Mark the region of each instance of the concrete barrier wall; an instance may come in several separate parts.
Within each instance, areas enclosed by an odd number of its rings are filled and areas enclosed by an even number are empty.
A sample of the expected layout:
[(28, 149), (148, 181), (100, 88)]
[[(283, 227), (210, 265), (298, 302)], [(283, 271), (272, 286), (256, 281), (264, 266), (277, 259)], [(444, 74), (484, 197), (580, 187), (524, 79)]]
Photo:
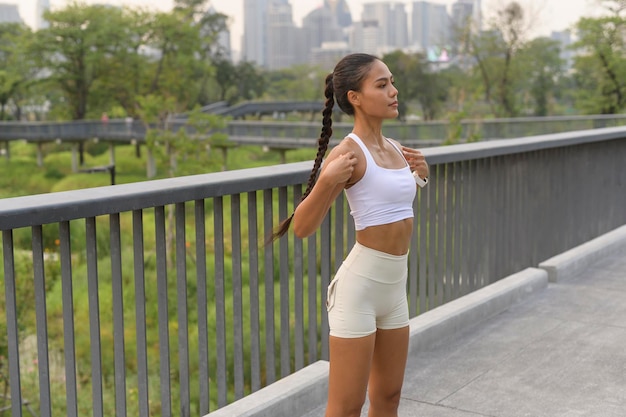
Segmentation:
[(570, 250), (553, 257), (539, 264), (539, 268), (543, 269), (548, 272), (549, 282), (556, 282), (567, 277), (576, 275), (582, 271), (592, 263), (597, 261), (606, 256), (611, 255), (619, 251), (624, 252), (626, 257), (626, 224), (614, 230), (582, 244)]

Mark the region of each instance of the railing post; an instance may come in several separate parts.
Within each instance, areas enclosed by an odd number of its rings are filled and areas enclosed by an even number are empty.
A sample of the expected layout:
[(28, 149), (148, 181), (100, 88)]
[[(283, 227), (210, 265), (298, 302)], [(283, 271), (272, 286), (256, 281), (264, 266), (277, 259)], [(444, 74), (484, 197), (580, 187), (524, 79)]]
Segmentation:
[(147, 177), (149, 178), (153, 178), (155, 177), (157, 172), (156, 168), (156, 164), (152, 150), (148, 147), (147, 150)]
[(70, 146), (72, 146), (72, 172), (77, 174), (78, 170), (78, 161), (79, 145), (78, 143), (74, 143)]
[(42, 142), (38, 142), (37, 145), (37, 166), (39, 167), (43, 167), (43, 144)]

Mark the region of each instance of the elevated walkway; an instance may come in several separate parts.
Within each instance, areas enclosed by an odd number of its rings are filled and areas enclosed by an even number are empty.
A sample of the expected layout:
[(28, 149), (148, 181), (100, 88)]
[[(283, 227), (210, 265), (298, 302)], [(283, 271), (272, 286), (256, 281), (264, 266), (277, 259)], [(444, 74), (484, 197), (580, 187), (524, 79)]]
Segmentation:
[[(544, 262), (537, 268), (530, 268), (413, 319), (411, 323), (411, 345), (399, 415), (403, 417), (509, 417), (520, 416), (545, 417), (572, 416), (623, 417), (626, 404), (626, 225)], [(209, 416), (286, 416), (323, 417), (325, 407), (327, 362), (321, 361), (238, 402), (210, 414)], [(366, 404), (362, 416), (368, 415)]]

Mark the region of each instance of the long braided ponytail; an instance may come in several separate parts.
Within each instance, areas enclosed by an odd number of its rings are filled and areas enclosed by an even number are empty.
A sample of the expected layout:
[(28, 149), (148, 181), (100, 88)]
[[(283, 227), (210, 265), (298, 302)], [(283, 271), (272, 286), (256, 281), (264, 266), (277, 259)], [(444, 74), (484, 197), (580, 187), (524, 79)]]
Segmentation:
[[(335, 102), (337, 96), (337, 104), (342, 111), (349, 115), (354, 115), (354, 109), (346, 96), (349, 90), (359, 91), (361, 83), (365, 77), (372, 63), (379, 58), (368, 54), (357, 53), (346, 56), (338, 63), (333, 72), (327, 75), (325, 82), (325, 105), (322, 113), (323, 117), (321, 133), (318, 139), (318, 149), (312, 170), (310, 174), (306, 189), (300, 201), (304, 200), (310, 193), (315, 185), (322, 162), (326, 154), (332, 133), (332, 118)], [(288, 231), (294, 215), (293, 211), (290, 216), (282, 221), (269, 238), (268, 244), (284, 235)]]
[[(335, 102), (334, 98), (333, 77), (333, 72), (326, 76), (325, 85), (325, 95), (326, 99), (324, 108), (322, 112), (323, 118), (321, 133), (318, 139), (318, 149), (312, 170), (309, 177), (306, 190), (302, 196), (300, 201), (304, 200), (310, 193), (316, 182), (318, 173), (325, 155), (327, 151), (329, 142), (332, 135), (332, 114)], [(270, 242), (284, 235), (288, 230), (294, 215), (293, 211), (290, 216), (281, 222), (276, 230), (271, 237)]]

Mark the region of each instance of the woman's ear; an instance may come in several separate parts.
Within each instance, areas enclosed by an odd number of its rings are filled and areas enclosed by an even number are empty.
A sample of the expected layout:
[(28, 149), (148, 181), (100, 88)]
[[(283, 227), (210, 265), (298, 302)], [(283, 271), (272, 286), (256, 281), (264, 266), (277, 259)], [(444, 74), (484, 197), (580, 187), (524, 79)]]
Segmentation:
[(360, 103), (360, 99), (359, 95), (356, 91), (352, 90), (349, 90), (347, 94), (347, 97), (350, 103), (354, 106), (358, 106)]

